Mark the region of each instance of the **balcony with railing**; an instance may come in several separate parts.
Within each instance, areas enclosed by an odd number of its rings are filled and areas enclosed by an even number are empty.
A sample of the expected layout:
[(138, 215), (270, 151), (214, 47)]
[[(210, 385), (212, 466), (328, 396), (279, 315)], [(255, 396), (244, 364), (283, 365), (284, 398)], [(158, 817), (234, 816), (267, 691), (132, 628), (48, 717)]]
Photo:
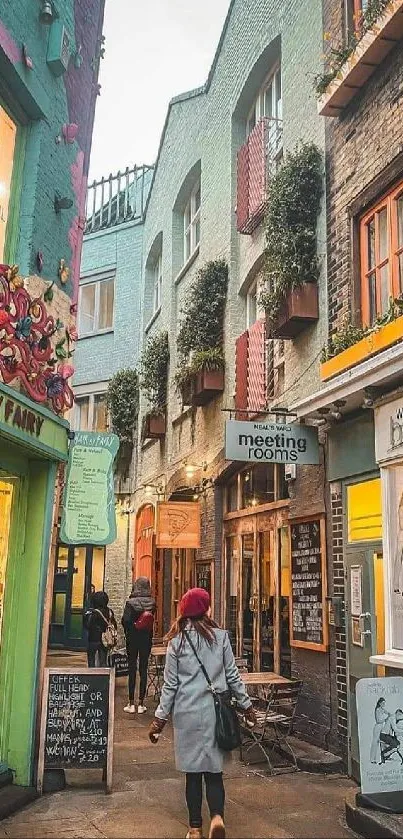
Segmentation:
[(85, 230), (87, 234), (110, 228), (116, 225), (139, 220), (143, 218), (146, 201), (151, 182), (153, 168), (148, 166), (134, 166), (114, 175), (110, 174), (108, 178), (102, 178), (98, 181), (94, 180), (89, 186), (87, 192), (86, 215), (86, 225)]
[(281, 162), (283, 154), (283, 133), (282, 120), (266, 117), (262, 117), (248, 136), (247, 141), (239, 148), (237, 162), (237, 230), (243, 234), (251, 234), (259, 224), (263, 217), (267, 206), (268, 194), (268, 189), (271, 177), (275, 174)]

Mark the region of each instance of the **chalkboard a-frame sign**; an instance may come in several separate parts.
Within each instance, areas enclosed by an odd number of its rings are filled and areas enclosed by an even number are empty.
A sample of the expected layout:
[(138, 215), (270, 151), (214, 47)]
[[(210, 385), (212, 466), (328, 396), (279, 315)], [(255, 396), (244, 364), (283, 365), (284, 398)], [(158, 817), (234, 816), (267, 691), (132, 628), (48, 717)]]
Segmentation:
[(111, 792), (112, 788), (114, 703), (115, 672), (111, 668), (46, 668), (44, 672), (37, 788), (42, 794), (44, 770), (54, 768), (98, 769), (102, 770), (107, 792)]
[(328, 647), (328, 631), (326, 601), (327, 588), (326, 573), (325, 520), (318, 516), (290, 523), (291, 547), (291, 590), (290, 595), (291, 603), (290, 642), (291, 646), (305, 648), (325, 652)]

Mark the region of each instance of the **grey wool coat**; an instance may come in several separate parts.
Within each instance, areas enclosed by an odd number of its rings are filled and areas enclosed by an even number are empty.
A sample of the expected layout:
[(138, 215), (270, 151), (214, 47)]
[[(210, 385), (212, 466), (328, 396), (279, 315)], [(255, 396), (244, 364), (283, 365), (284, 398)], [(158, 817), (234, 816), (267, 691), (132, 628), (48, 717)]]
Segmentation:
[[(217, 773), (222, 772), (224, 754), (217, 746), (215, 738), (215, 711), (213, 697), (199, 664), (187, 640), (182, 642), (178, 636), (170, 642), (167, 651), (164, 679), (160, 702), (155, 714), (158, 719), (167, 720), (172, 713), (174, 736), (176, 767), (180, 772), (206, 772)], [(218, 628), (214, 630), (215, 640), (211, 646), (193, 628), (189, 628), (189, 634), (200, 658), (205, 667), (213, 686), (219, 692), (225, 692), (229, 687), (239, 706), (245, 710), (250, 707), (251, 701), (242, 682), (237, 668), (227, 632)]]

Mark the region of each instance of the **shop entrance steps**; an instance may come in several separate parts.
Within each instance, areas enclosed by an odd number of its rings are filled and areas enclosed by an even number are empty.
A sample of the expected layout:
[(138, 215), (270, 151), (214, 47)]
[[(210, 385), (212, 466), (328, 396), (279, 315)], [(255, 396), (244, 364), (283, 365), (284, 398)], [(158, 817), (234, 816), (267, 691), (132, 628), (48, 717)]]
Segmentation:
[(6, 818), (23, 807), (30, 803), (38, 797), (38, 793), (34, 787), (26, 787), (17, 785), (12, 783), (13, 779), (11, 771), (0, 773), (0, 821)]

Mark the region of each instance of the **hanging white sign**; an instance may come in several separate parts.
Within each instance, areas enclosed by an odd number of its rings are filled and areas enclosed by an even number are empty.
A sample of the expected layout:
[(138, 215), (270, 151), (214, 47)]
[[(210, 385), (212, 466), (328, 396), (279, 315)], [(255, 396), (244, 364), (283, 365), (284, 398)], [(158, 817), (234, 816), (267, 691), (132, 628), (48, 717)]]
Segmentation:
[(229, 420), (226, 424), (225, 445), (225, 459), (245, 462), (315, 464), (319, 464), (319, 454), (318, 433), (316, 428), (297, 424), (287, 424), (256, 422), (245, 422)]

